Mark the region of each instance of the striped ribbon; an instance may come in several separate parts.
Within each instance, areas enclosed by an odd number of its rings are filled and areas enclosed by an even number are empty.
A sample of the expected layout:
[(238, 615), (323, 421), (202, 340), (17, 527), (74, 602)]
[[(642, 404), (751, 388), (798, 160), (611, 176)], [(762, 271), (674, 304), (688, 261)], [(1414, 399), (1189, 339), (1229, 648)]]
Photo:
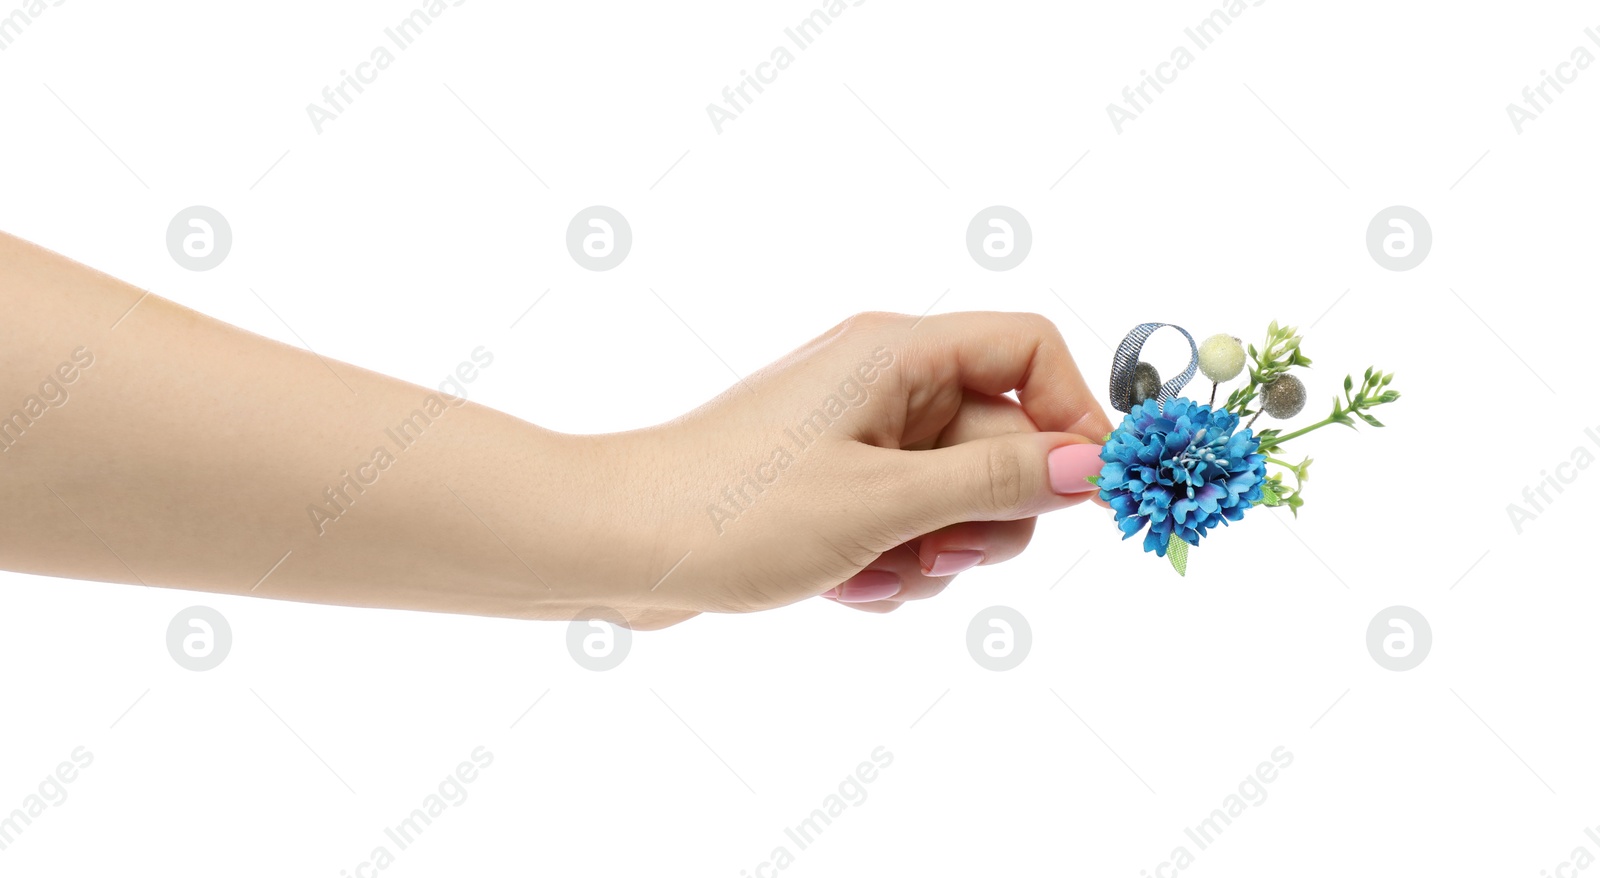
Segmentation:
[(1198, 365), (1198, 347), (1189, 332), (1177, 325), (1160, 323), (1146, 323), (1136, 326), (1120, 343), (1114, 355), (1110, 383), (1110, 401), (1118, 411), (1130, 412), (1133, 406), (1132, 395), (1135, 368), (1139, 362), (1139, 355), (1145, 341), (1159, 329), (1165, 327), (1176, 329), (1187, 339), (1191, 350), (1191, 357), (1187, 368), (1179, 375), (1162, 384), (1156, 400), (1161, 403), (1177, 395), (1195, 375)]

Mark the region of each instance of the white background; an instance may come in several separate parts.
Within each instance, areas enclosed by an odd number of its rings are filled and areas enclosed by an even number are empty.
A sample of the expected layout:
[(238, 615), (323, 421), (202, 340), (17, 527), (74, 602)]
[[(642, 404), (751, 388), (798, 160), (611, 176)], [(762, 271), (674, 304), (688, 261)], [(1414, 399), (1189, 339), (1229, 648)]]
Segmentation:
[[(1594, 732), (1594, 505), (1600, 472), (1586, 471), (1518, 534), (1505, 508), (1600, 429), (1592, 399), (1598, 68), (1589, 69), (1518, 135), (1504, 109), (1600, 26), (1591, 4), (1264, 3), (1250, 8), (1120, 135), (1104, 110), (1215, 7), (1211, 4), (867, 3), (849, 9), (720, 135), (704, 110), (815, 7), (810, 1), (529, 5), (475, 0), (450, 8), (320, 135), (306, 112), (413, 4), (68, 2), (45, 9), (0, 56), (0, 227), (230, 323), (430, 386), (481, 344), (496, 354), (472, 398), (557, 430), (598, 433), (668, 420), (855, 311), (1031, 310), (1055, 319), (1093, 382), (1108, 374), (1111, 342), (1147, 319), (1257, 339), (1272, 318), (1304, 329), (1314, 420), (1345, 374), (1379, 364), (1404, 394), (1380, 430), (1327, 428), (1302, 445), (1317, 460), (1299, 521), (1263, 509), (1205, 541), (1182, 580), (1089, 508), (1049, 517), (1023, 559), (965, 574), (942, 597), (881, 617), (818, 601), (748, 617), (710, 616), (636, 638), (620, 668), (596, 674), (568, 658), (565, 625), (347, 609), (0, 574), (1, 813), (17, 806), (78, 745), (95, 761), (0, 857), (6, 874), (115, 874), (145, 863), (165, 874), (350, 875), (476, 745), (495, 761), (385, 874), (754, 874), (780, 844), (796, 856), (784, 875), (1055, 873), (1140, 876), (1188, 846), (1194, 875), (1555, 873), (1600, 821)], [(617, 270), (586, 272), (565, 252), (566, 223), (590, 204), (614, 206), (630, 219), (635, 247)], [(166, 254), (166, 224), (191, 204), (214, 206), (232, 222), (234, 251), (217, 270), (189, 273)], [(1385, 271), (1365, 251), (1367, 221), (1392, 203), (1417, 207), (1432, 223), (1433, 251), (1414, 271)], [(1034, 250), (1016, 270), (988, 272), (965, 251), (966, 223), (989, 204), (1014, 206), (1032, 223)], [(168, 620), (198, 602), (231, 620), (234, 650), (216, 671), (184, 671), (165, 652)], [(1381, 669), (1364, 646), (1368, 621), (1398, 603), (1432, 622), (1433, 652), (1409, 673)], [(1015, 671), (986, 672), (966, 652), (967, 623), (997, 603), (1030, 620), (1033, 650)], [(1280, 745), (1295, 759), (1215, 844), (1201, 852), (1185, 835)], [(803, 852), (785, 835), (881, 745), (894, 762)], [(183, 419), (182, 398), (149, 418)]]

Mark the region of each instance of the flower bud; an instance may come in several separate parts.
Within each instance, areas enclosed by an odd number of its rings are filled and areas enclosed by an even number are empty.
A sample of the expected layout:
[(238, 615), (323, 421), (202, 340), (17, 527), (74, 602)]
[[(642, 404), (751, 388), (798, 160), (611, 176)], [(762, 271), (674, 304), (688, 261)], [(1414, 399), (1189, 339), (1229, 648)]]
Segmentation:
[(1302, 382), (1294, 376), (1285, 374), (1280, 376), (1262, 388), (1261, 401), (1262, 409), (1269, 415), (1278, 419), (1291, 418), (1302, 410), (1306, 401), (1306, 391)]
[(1245, 352), (1241, 343), (1237, 338), (1224, 334), (1216, 334), (1206, 339), (1199, 347), (1199, 366), (1206, 377), (1217, 383), (1228, 381), (1239, 375), (1245, 365)]

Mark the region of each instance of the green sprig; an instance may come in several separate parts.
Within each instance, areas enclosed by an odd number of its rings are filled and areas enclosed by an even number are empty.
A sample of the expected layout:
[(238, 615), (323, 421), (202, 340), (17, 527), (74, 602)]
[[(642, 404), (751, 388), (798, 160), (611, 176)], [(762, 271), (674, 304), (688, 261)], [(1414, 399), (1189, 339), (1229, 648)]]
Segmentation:
[(1330, 415), (1322, 420), (1286, 434), (1280, 434), (1274, 431), (1263, 431), (1258, 452), (1264, 454), (1270, 454), (1281, 449), (1286, 442), (1331, 424), (1342, 424), (1355, 430), (1357, 417), (1371, 426), (1382, 428), (1384, 424), (1368, 412), (1373, 408), (1397, 401), (1400, 397), (1399, 391), (1386, 389), (1393, 378), (1393, 373), (1384, 373), (1369, 366), (1358, 391), (1352, 376), (1347, 376), (1344, 382), (1344, 395), (1343, 402), (1336, 394)]
[(1276, 473), (1263, 482), (1263, 503), (1269, 507), (1286, 506), (1297, 519), (1299, 508), (1304, 505), (1303, 492), (1303, 483), (1309, 479), (1308, 468), (1312, 462), (1312, 458), (1305, 458), (1298, 464), (1291, 464), (1283, 460), (1267, 456), (1267, 462), (1284, 468), (1295, 475), (1295, 487), (1291, 489), (1282, 484), (1283, 473)]
[(1310, 366), (1312, 361), (1300, 349), (1301, 338), (1294, 327), (1281, 327), (1275, 320), (1270, 323), (1265, 343), (1259, 349), (1253, 344), (1246, 348), (1252, 363), (1247, 384), (1231, 392), (1223, 408), (1243, 418), (1258, 413), (1249, 407), (1263, 387), (1293, 368)]

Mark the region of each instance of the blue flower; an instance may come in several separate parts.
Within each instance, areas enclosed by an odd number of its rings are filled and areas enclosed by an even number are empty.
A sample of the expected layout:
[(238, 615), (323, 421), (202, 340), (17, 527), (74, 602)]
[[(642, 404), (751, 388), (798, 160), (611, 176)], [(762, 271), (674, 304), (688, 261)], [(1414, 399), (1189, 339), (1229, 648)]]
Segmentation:
[(1109, 438), (1100, 454), (1104, 463), (1097, 483), (1100, 498), (1109, 502), (1125, 540), (1147, 527), (1143, 549), (1164, 557), (1172, 534), (1195, 546), (1210, 527), (1239, 520), (1247, 509), (1262, 499), (1266, 457), (1256, 452), (1260, 441), (1246, 428), (1235, 433), (1239, 419), (1235, 414), (1176, 397), (1161, 405), (1149, 398), (1133, 409)]

